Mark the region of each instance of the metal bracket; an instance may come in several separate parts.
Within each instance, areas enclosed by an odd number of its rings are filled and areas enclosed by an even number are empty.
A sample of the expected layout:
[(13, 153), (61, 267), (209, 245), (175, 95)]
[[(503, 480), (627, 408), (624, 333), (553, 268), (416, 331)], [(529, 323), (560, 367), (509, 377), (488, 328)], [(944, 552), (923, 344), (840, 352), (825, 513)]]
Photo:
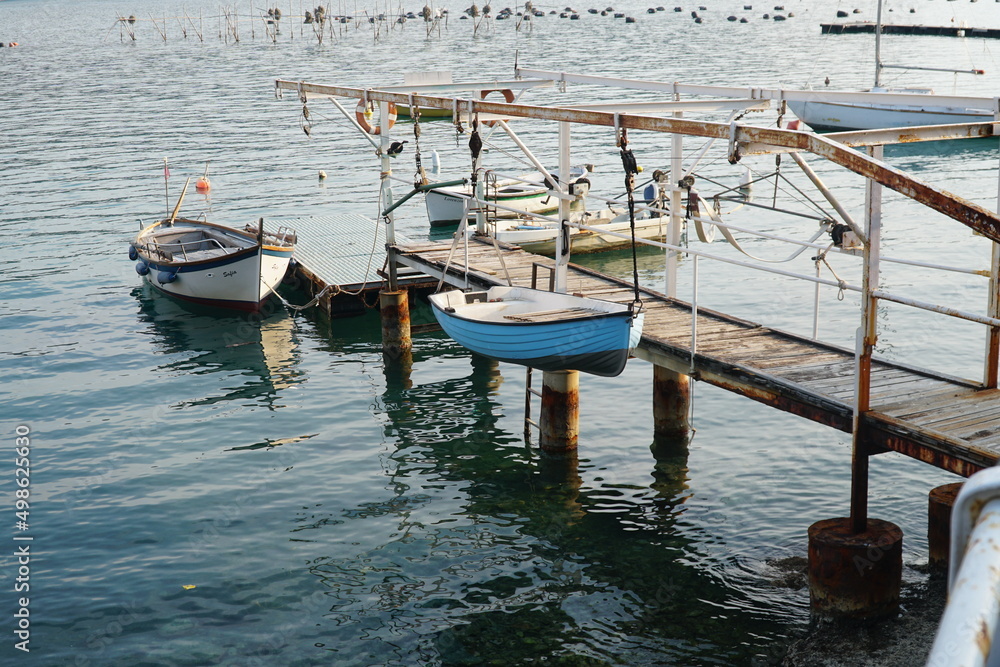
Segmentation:
[(735, 164), (740, 161), (741, 157), (739, 150), (739, 144), (736, 137), (739, 127), (738, 123), (734, 121), (730, 123), (729, 143), (728, 152), (728, 160), (731, 164)]

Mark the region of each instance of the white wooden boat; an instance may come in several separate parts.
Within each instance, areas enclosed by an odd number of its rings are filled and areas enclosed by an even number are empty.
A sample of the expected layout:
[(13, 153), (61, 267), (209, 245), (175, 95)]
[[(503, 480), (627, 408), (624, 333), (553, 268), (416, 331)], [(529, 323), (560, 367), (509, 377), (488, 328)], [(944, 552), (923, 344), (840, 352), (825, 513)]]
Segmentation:
[(177, 299), (202, 304), (249, 311), (257, 311), (282, 280), (294, 251), (295, 235), (293, 230), (281, 228), (275, 232), (262, 231), (263, 221), (241, 230), (200, 220), (172, 217), (142, 228), (129, 246), (129, 257), (136, 262), (136, 271), (154, 288)]
[[(900, 66), (882, 64), (881, 55), (882, 0), (878, 1), (875, 36), (875, 78), (873, 87), (857, 98), (825, 99), (823, 93), (817, 92), (816, 99), (788, 99), (787, 104), (797, 118), (814, 130), (827, 131), (868, 130), (872, 129), (983, 122), (993, 120), (993, 98), (960, 98), (964, 102), (956, 104), (946, 97), (938, 99), (930, 88), (887, 88), (881, 85), (881, 72), (883, 68)], [(941, 71), (960, 73), (983, 74), (982, 70), (958, 70), (935, 67), (912, 66), (905, 69)]]
[(982, 107), (949, 105), (938, 100), (931, 89), (891, 89), (880, 87), (871, 89), (867, 95), (860, 96), (855, 100), (831, 101), (822, 99), (822, 93), (817, 94), (816, 100), (788, 100), (787, 104), (796, 116), (814, 130), (827, 131), (867, 130), (872, 129), (980, 122), (993, 120), (993, 114), (988, 107), (993, 101), (988, 98), (981, 98)]
[[(570, 228), (570, 250), (575, 254), (600, 252), (631, 247), (631, 225), (628, 211), (608, 208), (594, 211), (574, 212), (570, 218), (571, 222), (599, 228), (599, 231)], [(556, 223), (527, 219), (495, 220), (491, 233), (498, 241), (519, 246), (526, 251), (551, 256), (555, 251), (555, 242), (559, 227)], [(638, 213), (635, 222), (635, 238), (663, 241), (670, 216), (651, 216), (646, 213)]]
[[(488, 172), (485, 177), (485, 195), (489, 217), (501, 219), (513, 219), (528, 213), (546, 214), (558, 210), (559, 199), (551, 194), (546, 181), (555, 178), (536, 171), (512, 178), (491, 178)], [(425, 203), (428, 219), (432, 227), (457, 225), (466, 213), (466, 203), (473, 194), (471, 184), (462, 186), (445, 187), (426, 191)], [(582, 167), (572, 167), (570, 174), (570, 183), (589, 187), (589, 182), (584, 177), (586, 170)], [(502, 208), (489, 208), (491, 203), (517, 209), (513, 211)], [(475, 211), (474, 206), (469, 207), (469, 218), (474, 217)]]
[(641, 338), (643, 319), (641, 310), (634, 312), (631, 305), (519, 287), (496, 286), (484, 291), (466, 293), (456, 290), (434, 294), (429, 297), (435, 316), (445, 332), (464, 347), (489, 358), (547, 371), (576, 370), (600, 376), (617, 376), (623, 370), (629, 356)]

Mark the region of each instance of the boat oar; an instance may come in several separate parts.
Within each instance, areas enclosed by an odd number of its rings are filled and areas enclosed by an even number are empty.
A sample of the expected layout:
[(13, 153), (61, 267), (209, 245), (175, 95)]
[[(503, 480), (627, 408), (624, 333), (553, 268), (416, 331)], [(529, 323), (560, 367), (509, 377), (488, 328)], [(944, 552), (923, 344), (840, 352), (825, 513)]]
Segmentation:
[(183, 188), (177, 203), (172, 212), (167, 222), (167, 226), (171, 226), (173, 223), (178, 213), (183, 201), (186, 194), (186, 191), (190, 182), (190, 177), (188, 177)]

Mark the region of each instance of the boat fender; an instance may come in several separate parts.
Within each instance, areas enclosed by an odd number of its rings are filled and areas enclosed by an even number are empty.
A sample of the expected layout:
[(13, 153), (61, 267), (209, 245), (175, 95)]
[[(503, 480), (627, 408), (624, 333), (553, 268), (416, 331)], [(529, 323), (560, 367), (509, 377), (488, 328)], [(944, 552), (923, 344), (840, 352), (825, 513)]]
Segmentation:
[(129, 246), (128, 253), (129, 258), (132, 262), (138, 260), (138, 252), (134, 246), (134, 245), (130, 244)]
[(135, 269), (138, 275), (143, 276), (147, 275), (149, 272), (149, 267), (145, 262), (141, 260), (135, 264)]
[(157, 276), (158, 281), (162, 284), (171, 283), (175, 281), (178, 277), (177, 271), (160, 271)]
[[(381, 126), (372, 127), (369, 121), (373, 115), (373, 111), (366, 107), (364, 100), (359, 100), (355, 113), (357, 122), (366, 133), (376, 135), (381, 134)], [(388, 107), (389, 113), (388, 122), (388, 126), (391, 130), (395, 123), (397, 118), (397, 112), (396, 105), (390, 101)]]
[(656, 188), (652, 182), (644, 188), (643, 193), (643, 197), (644, 201), (648, 202), (652, 202), (656, 200), (657, 194)]

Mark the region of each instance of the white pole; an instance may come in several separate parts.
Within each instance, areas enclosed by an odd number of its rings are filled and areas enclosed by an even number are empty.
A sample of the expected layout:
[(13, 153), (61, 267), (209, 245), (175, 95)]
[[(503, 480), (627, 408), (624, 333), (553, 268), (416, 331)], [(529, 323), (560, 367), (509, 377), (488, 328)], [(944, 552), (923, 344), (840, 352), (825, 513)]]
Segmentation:
[[(683, 173), (683, 135), (674, 132), (672, 136), (671, 152), (670, 185), (671, 189), (670, 222), (668, 230), (668, 244), (675, 246), (680, 246), (682, 218), (681, 212), (681, 192), (678, 183)], [(674, 251), (667, 251), (666, 255), (665, 278), (665, 295), (672, 298), (677, 298), (677, 274), (679, 253)], [(682, 112), (676, 112), (672, 115), (679, 119), (683, 116)]]
[[(560, 223), (560, 231), (557, 237), (555, 265), (555, 284), (554, 291), (558, 293), (567, 293), (567, 281), (568, 265), (570, 258), (569, 228)], [(557, 188), (562, 192), (565, 183), (569, 180), (570, 166), (570, 123), (559, 122), (559, 163), (560, 183)], [(570, 203), (569, 199), (559, 198), (559, 215), (560, 221), (568, 221), (570, 214)]]

